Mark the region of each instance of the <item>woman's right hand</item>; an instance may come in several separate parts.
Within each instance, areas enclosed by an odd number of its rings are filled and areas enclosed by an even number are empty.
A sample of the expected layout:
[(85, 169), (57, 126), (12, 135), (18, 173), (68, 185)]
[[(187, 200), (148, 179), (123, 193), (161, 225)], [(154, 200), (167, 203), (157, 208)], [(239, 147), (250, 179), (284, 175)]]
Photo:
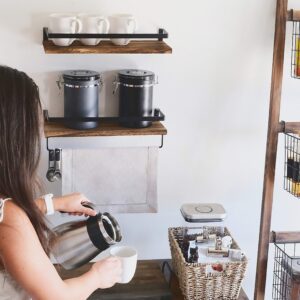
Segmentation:
[(92, 271), (96, 273), (99, 288), (103, 289), (112, 287), (115, 283), (121, 280), (122, 268), (121, 261), (119, 258), (115, 257), (111, 257), (104, 259), (97, 262), (93, 264), (92, 269)]

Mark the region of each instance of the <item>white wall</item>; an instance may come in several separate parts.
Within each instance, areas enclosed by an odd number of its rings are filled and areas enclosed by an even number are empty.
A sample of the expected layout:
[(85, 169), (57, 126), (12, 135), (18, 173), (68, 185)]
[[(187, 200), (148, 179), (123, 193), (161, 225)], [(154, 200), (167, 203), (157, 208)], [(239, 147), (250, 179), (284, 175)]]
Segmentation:
[[(244, 286), (251, 299), (253, 295), (264, 163), (273, 42), (275, 6), (275, 0), (229, 0), (225, 1), (209, 0), (172, 1), (110, 0), (55, 0), (49, 1), (27, 0), (2, 0), (0, 8), (0, 63), (19, 68), (29, 73), (39, 84), (43, 102), (54, 116), (62, 113), (62, 98), (55, 86), (56, 77), (62, 70), (84, 68), (104, 71), (135, 67), (149, 69), (158, 74), (161, 83), (155, 89), (155, 102), (167, 115), (166, 125), (169, 132), (159, 158), (159, 213), (142, 215), (118, 215), (125, 237), (125, 243), (137, 246), (141, 258), (157, 258), (169, 256), (167, 237), (167, 227), (184, 224), (178, 210), (182, 203), (193, 201), (221, 202), (228, 211), (227, 224), (242, 248), (247, 252), (250, 262)], [(169, 41), (175, 53), (169, 55), (45, 55), (41, 46), (42, 26), (46, 25), (49, 12), (68, 12), (98, 11), (105, 14), (120, 12), (130, 12), (138, 16), (141, 24), (146, 20), (154, 24), (164, 26), (170, 33)], [(273, 230), (296, 230), (299, 226), (299, 202), (282, 190), (283, 174), (283, 143), (280, 139), (273, 220)], [(299, 120), (300, 103), (297, 93), (297, 81), (289, 78), (290, 38), (291, 28), (289, 24), (288, 30), (286, 63), (284, 84), (282, 118), (288, 120)], [(270, 269), (267, 286), (268, 292), (266, 299), (271, 299), (272, 274)], [(114, 113), (115, 107), (106, 101), (106, 113)], [(47, 163), (44, 156), (40, 169), (43, 175)], [(59, 191), (59, 185), (48, 185), (49, 191)], [(294, 0), (290, 5), (300, 5)], [(112, 79), (109, 72), (107, 78)], [(110, 94), (109, 90), (103, 96)]]

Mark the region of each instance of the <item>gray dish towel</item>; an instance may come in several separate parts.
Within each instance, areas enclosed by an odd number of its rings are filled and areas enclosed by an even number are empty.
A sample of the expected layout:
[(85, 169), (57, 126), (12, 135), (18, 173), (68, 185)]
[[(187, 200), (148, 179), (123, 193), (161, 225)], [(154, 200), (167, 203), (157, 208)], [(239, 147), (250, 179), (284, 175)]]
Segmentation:
[(138, 148), (111, 148), (89, 149), (63, 149), (62, 156), (62, 194), (66, 194), (74, 192), (82, 192), (93, 202), (98, 205), (100, 210), (114, 213), (135, 212), (155, 212), (157, 209), (157, 161), (158, 149), (154, 147), (140, 147)]

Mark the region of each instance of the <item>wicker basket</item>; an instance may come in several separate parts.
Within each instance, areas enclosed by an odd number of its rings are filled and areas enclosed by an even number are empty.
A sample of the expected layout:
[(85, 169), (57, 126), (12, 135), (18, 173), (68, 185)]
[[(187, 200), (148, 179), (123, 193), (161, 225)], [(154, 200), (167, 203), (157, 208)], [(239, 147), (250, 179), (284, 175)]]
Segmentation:
[[(184, 235), (188, 228), (184, 227), (178, 227), (176, 228), (169, 228), (169, 239), (172, 257), (172, 262), (174, 270), (179, 280), (180, 287), (186, 300), (206, 300), (227, 299), (229, 300), (238, 299), (242, 281), (246, 270), (248, 261), (245, 256), (242, 261), (230, 262), (222, 263), (224, 267), (224, 271), (217, 273), (207, 273), (207, 267), (211, 267), (211, 264), (203, 263), (189, 263), (185, 261), (181, 247)], [(217, 233), (217, 227), (208, 227), (209, 233), (212, 234)], [(237, 243), (233, 240), (232, 249), (239, 249)], [(225, 227), (225, 235), (230, 235), (229, 231)]]

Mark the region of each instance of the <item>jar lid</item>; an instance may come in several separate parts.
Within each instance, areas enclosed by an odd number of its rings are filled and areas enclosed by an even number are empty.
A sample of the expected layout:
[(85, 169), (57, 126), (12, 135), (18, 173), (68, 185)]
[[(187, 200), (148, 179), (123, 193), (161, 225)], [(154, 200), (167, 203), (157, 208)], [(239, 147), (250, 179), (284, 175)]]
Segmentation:
[(122, 70), (118, 72), (118, 74), (119, 78), (134, 79), (147, 80), (151, 80), (155, 78), (155, 74), (153, 72), (145, 70), (133, 69), (128, 69), (126, 70)]
[(87, 81), (98, 80), (100, 77), (100, 73), (96, 72), (97, 71), (83, 70), (71, 70), (69, 71), (65, 71), (63, 74), (63, 78), (66, 79), (80, 81)]
[(187, 222), (200, 222), (198, 223), (207, 222), (219, 222), (223, 221), (226, 217), (226, 212), (224, 208), (221, 204), (213, 203), (188, 203), (182, 205), (180, 210), (184, 218)]

